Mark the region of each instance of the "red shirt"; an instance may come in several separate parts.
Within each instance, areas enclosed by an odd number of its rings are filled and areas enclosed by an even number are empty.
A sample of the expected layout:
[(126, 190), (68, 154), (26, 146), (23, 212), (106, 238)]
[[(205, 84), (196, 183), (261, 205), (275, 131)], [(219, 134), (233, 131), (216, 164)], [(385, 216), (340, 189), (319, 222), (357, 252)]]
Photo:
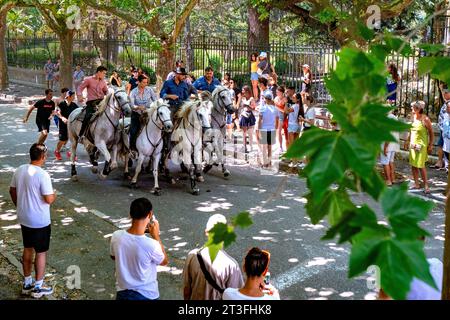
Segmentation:
[(106, 94), (108, 93), (108, 89), (106, 81), (104, 79), (100, 80), (94, 75), (85, 79), (82, 83), (78, 88), (77, 93), (78, 95), (82, 95), (83, 90), (86, 88), (87, 90), (87, 101), (95, 100), (99, 99), (103, 99)]

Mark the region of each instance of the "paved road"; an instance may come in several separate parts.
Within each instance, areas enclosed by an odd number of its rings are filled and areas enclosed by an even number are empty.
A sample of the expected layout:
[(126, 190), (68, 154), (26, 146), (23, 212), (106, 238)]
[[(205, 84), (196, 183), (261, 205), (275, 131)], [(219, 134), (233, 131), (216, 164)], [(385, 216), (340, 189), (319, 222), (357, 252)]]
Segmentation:
[[(221, 213), (228, 217), (245, 210), (251, 213), (254, 223), (249, 229), (239, 230), (237, 241), (226, 250), (240, 262), (250, 247), (257, 246), (270, 250), (272, 254), (270, 269), (274, 283), (280, 290), (282, 299), (372, 299), (375, 295), (367, 287), (368, 273), (351, 280), (347, 279), (347, 267), (349, 248), (335, 243), (319, 241), (326, 228), (325, 224), (312, 225), (305, 213), (303, 195), (306, 191), (305, 182), (294, 175), (276, 174), (266, 175), (244, 161), (232, 161), (229, 168), (233, 176), (225, 180), (218, 169), (213, 169), (200, 186), (202, 193), (198, 196), (189, 195), (187, 181), (179, 181), (174, 187), (162, 181), (163, 194), (159, 197), (149, 194), (154, 181), (149, 174), (143, 174), (139, 181), (140, 188), (132, 191), (128, 186), (128, 181), (124, 181), (120, 170), (114, 170), (105, 182), (90, 172), (87, 154), (79, 147), (78, 182), (71, 182), (69, 161), (55, 161), (53, 153), (57, 140), (57, 128), (52, 124), (50, 137), (47, 142), (50, 150), (46, 170), (51, 174), (54, 186), (60, 194), (52, 210), (53, 235), (49, 261), (49, 275), (59, 289), (60, 295), (56, 294), (57, 298), (72, 298), (111, 299), (114, 295), (114, 267), (108, 256), (108, 246), (111, 233), (128, 224), (127, 215), (130, 202), (137, 197), (149, 197), (154, 204), (155, 214), (160, 222), (163, 242), (167, 248), (171, 262), (168, 268), (159, 268), (158, 280), (162, 299), (182, 299), (182, 284), (181, 273), (187, 252), (203, 244), (205, 240), (203, 231), (208, 217), (214, 213)], [(21, 240), (14, 209), (8, 195), (8, 187), (14, 168), (28, 161), (28, 147), (36, 140), (37, 132), (33, 114), (27, 124), (20, 122), (28, 106), (17, 104), (0, 104), (0, 228), (0, 249), (13, 254), (20, 262)], [(443, 220), (442, 206), (438, 205), (426, 225), (435, 238), (427, 241), (427, 255), (442, 258)], [(78, 265), (81, 271), (81, 290), (67, 290), (64, 277), (68, 275), (67, 268), (71, 265)], [(366, 197), (355, 195), (355, 200), (362, 203), (369, 201)]]

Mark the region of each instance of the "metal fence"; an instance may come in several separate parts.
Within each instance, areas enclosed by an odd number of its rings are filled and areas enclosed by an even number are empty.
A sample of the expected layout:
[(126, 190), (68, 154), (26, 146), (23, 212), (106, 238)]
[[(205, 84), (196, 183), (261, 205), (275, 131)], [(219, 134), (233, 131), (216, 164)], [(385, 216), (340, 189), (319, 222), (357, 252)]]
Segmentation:
[[(306, 63), (311, 66), (313, 78), (312, 91), (317, 101), (325, 103), (331, 100), (324, 83), (325, 78), (335, 67), (337, 60), (337, 49), (332, 46), (307, 46), (293, 42), (271, 42), (268, 47), (249, 47), (247, 40), (233, 38), (232, 34), (223, 38), (213, 38), (204, 34), (192, 38), (188, 44), (183, 38), (176, 43), (176, 58), (184, 60), (190, 73), (197, 77), (202, 75), (205, 66), (212, 66), (217, 77), (221, 78), (228, 72), (239, 86), (250, 83), (250, 57), (253, 52), (267, 51), (270, 62), (274, 65), (278, 78), (278, 83), (287, 86), (293, 86), (298, 89), (301, 85), (302, 65)], [(126, 78), (126, 70), (132, 65), (142, 67), (151, 77), (155, 81), (154, 71), (156, 67), (158, 54), (157, 50), (148, 45), (148, 41), (132, 34), (123, 34), (111, 38), (107, 33), (104, 38), (95, 35), (83, 36), (79, 34), (74, 38), (74, 64), (81, 64), (86, 72), (90, 73), (100, 64), (106, 65), (111, 72), (114, 68)], [(427, 75), (418, 76), (418, 59), (427, 54), (422, 50), (414, 49), (410, 57), (390, 56), (386, 63), (392, 62), (397, 65), (401, 76), (397, 98), (397, 104), (405, 115), (409, 110), (409, 103), (413, 100), (421, 99), (427, 102), (427, 113), (435, 114), (442, 102), (438, 88), (438, 83)], [(53, 35), (42, 37), (35, 34), (15, 34), (8, 32), (7, 41), (8, 65), (32, 69), (42, 69), (48, 58), (57, 60), (59, 49), (59, 40)], [(436, 20), (425, 38), (429, 41), (447, 44), (450, 40), (449, 17), (445, 16)]]

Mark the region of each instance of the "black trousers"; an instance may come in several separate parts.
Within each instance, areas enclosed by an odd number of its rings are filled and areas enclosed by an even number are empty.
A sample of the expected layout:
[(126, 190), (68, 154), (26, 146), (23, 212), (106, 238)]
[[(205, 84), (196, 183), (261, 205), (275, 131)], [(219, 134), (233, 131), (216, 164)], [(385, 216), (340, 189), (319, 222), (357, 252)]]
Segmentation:
[(97, 105), (103, 100), (101, 99), (96, 99), (98, 100), (93, 100), (87, 101), (85, 111), (85, 116), (83, 120), (82, 126), (80, 130), (79, 136), (83, 136), (90, 119), (91, 119), (93, 113), (95, 113)]
[(131, 115), (130, 134), (130, 147), (132, 150), (136, 150), (136, 142), (138, 133), (140, 129), (141, 124), (140, 123), (140, 114), (134, 111), (132, 111)]

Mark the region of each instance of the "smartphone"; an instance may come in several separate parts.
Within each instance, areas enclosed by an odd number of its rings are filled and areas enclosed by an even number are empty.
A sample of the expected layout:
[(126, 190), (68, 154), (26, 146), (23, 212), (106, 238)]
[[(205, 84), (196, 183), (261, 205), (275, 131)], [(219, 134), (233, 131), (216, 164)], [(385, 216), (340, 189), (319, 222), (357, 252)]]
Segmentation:
[(265, 276), (264, 281), (265, 285), (269, 285), (270, 283), (270, 272), (267, 272)]

